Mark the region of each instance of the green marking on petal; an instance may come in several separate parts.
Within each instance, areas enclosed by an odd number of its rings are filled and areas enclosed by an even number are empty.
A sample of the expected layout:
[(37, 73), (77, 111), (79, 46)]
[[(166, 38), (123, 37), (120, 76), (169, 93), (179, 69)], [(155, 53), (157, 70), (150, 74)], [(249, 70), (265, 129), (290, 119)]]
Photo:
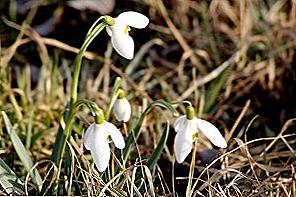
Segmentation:
[(123, 99), (125, 96), (125, 92), (121, 89), (119, 89), (118, 92), (118, 99)]
[(110, 142), (112, 141), (112, 139), (110, 135), (107, 136), (107, 141)]
[(124, 31), (124, 33), (128, 34), (131, 29), (127, 24), (126, 27)]
[(195, 140), (199, 138), (199, 137), (198, 133), (194, 133), (192, 136), (193, 139)]
[(186, 109), (186, 116), (188, 120), (192, 120), (194, 118), (195, 114), (194, 108), (192, 106), (188, 106)]
[(114, 18), (110, 16), (107, 15), (103, 17), (105, 18), (103, 19), (105, 23), (111, 26), (115, 25), (115, 21), (116, 22)]

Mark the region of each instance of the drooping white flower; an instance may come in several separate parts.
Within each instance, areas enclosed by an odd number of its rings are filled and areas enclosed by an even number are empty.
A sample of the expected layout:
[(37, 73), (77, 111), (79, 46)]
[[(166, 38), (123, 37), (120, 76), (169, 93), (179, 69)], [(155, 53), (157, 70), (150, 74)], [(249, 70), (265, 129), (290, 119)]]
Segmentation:
[(225, 140), (219, 131), (214, 125), (209, 122), (195, 117), (194, 115), (194, 111), (193, 107), (189, 106), (188, 108), (187, 106), (187, 114), (180, 117), (175, 121), (174, 128), (177, 133), (175, 137), (174, 147), (176, 156), (176, 159), (178, 163), (182, 163), (191, 151), (192, 149), (192, 145), (193, 141), (197, 139), (198, 133), (200, 131), (215, 145), (222, 148), (226, 148), (227, 144)]
[(126, 98), (124, 97), (125, 98), (120, 98), (116, 99), (116, 100), (113, 107), (113, 111), (117, 120), (120, 121), (126, 122), (130, 119), (131, 113), (131, 108), (130, 104)]
[(122, 56), (128, 59), (132, 59), (134, 55), (134, 42), (131, 36), (129, 36), (130, 27), (132, 27), (140, 29), (145, 28), (149, 23), (149, 19), (145, 16), (144, 15), (137, 12), (132, 11), (128, 11), (122, 13), (115, 18), (113, 18), (109, 16), (105, 16), (103, 20), (107, 23), (106, 30), (110, 37), (111, 35), (111, 42), (114, 49)]
[(131, 113), (131, 106), (127, 99), (126, 100), (125, 93), (121, 90), (119, 90), (119, 93), (117, 98), (113, 106), (113, 111), (117, 120), (120, 121), (126, 122), (130, 119)]
[(110, 150), (108, 137), (110, 136), (112, 140), (117, 148), (122, 149), (125, 147), (125, 143), (122, 135), (119, 129), (111, 123), (106, 121), (104, 121), (100, 124), (94, 123), (89, 126), (86, 131), (84, 137), (84, 145), (87, 150), (90, 150), (92, 156), (94, 160), (94, 162), (100, 172), (103, 172), (108, 166), (110, 158)]

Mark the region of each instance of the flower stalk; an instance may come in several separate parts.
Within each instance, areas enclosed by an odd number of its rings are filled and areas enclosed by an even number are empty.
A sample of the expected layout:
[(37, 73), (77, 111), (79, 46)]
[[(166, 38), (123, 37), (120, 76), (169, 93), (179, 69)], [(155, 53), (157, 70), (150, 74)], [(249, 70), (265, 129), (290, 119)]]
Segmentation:
[(192, 153), (192, 158), (190, 166), (190, 169), (188, 177), (188, 182), (186, 190), (186, 197), (190, 197), (191, 195), (192, 182), (194, 174), (195, 164), (196, 159), (197, 145), (197, 139), (194, 143), (193, 154)]
[(74, 69), (72, 85), (71, 94), (72, 92), (71, 97), (70, 108), (71, 110), (71, 105), (77, 100), (78, 88), (78, 84), (81, 67), (81, 65), (82, 59), (86, 50), (89, 45), (94, 39), (102, 30), (106, 26), (106, 22), (102, 22), (88, 35), (85, 41), (79, 51), (74, 61)]
[(55, 156), (54, 160), (56, 164), (58, 167), (57, 173), (57, 177), (59, 177), (61, 171), (62, 161), (61, 157), (62, 158), (64, 154), (67, 140), (71, 134), (71, 125), (72, 125), (75, 114), (75, 105), (74, 105), (77, 100), (78, 90), (78, 85), (82, 59), (86, 50), (89, 45), (94, 39), (102, 30), (106, 25), (106, 23), (102, 22), (95, 27), (94, 27), (92, 31), (88, 33), (88, 34), (74, 61), (74, 70), (72, 82), (71, 94), (71, 98), (69, 106), (65, 113), (65, 118), (64, 116), (66, 123), (65, 128), (63, 132), (63, 135), (60, 135), (62, 139), (57, 139), (59, 143), (57, 147), (56, 146), (53, 152), (58, 151), (58, 154), (53, 155)]
[[(67, 140), (71, 134), (72, 126), (76, 111), (82, 103), (86, 104), (90, 108), (91, 112), (93, 109), (95, 113), (94, 115), (96, 120), (95, 127), (99, 127), (99, 129), (94, 129), (99, 131), (102, 126), (99, 125), (108, 125), (105, 120), (105, 117), (102, 111), (95, 105), (89, 101), (85, 100), (81, 102), (77, 101), (78, 93), (79, 77), (81, 69), (81, 63), (85, 52), (90, 44), (106, 26), (107, 33), (111, 36), (111, 40), (113, 47), (119, 54), (128, 59), (132, 58), (134, 54), (134, 43), (132, 38), (128, 35), (128, 31), (130, 30), (129, 26), (139, 28), (143, 28), (147, 26), (149, 22), (149, 18), (139, 13), (130, 11), (128, 12), (124, 12), (116, 18), (112, 18), (111, 16), (105, 16), (101, 17), (92, 25), (87, 33), (86, 37), (83, 44), (80, 49), (74, 61), (74, 69), (72, 81), (71, 92), (71, 98), (69, 103), (66, 108), (64, 115), (64, 119), (66, 123), (64, 130), (60, 125), (57, 136), (52, 156), (53, 160), (58, 167), (56, 178), (57, 177), (59, 178), (61, 170), (62, 162), (62, 158), (64, 154)], [(58, 189), (58, 184), (59, 180), (57, 179), (53, 189), (56, 193)], [(111, 135), (118, 132), (114, 128), (109, 131), (110, 136)], [(111, 107), (110, 106), (106, 114), (108, 120), (111, 108)], [(117, 144), (119, 148), (123, 148), (122, 144), (118, 145), (118, 140), (115, 144)], [(102, 141), (106, 144), (108, 142)]]

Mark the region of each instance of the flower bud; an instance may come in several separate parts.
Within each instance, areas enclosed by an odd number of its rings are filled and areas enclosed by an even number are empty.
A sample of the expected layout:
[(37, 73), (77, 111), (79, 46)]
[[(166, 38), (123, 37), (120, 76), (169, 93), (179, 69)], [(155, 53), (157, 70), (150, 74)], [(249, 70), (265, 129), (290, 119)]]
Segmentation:
[(125, 99), (125, 94), (123, 90), (119, 90), (118, 98), (116, 100), (113, 106), (113, 111), (117, 120), (120, 121), (126, 122), (130, 119), (131, 113), (131, 108), (130, 104), (126, 98)]

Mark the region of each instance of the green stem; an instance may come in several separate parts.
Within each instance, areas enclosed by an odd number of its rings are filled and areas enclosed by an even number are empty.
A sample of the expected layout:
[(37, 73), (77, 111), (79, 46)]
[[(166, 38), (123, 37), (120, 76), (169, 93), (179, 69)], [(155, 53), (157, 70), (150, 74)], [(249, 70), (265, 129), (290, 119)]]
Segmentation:
[(88, 33), (86, 38), (76, 57), (74, 61), (74, 69), (72, 85), (71, 94), (71, 98), (69, 108), (65, 110), (67, 111), (64, 113), (68, 113), (68, 116), (65, 116), (66, 126), (65, 125), (64, 135), (59, 136), (61, 137), (61, 138), (58, 145), (57, 150), (55, 150), (59, 152), (54, 159), (55, 162), (58, 167), (57, 176), (57, 181), (54, 190), (57, 191), (58, 181), (60, 175), (62, 163), (62, 158), (64, 154), (66, 145), (68, 139), (71, 134), (71, 130), (76, 108), (74, 104), (77, 100), (78, 90), (79, 77), (81, 68), (81, 65), (82, 59), (87, 48), (94, 39), (102, 30), (106, 25), (106, 23), (102, 22), (99, 24), (95, 27), (92, 26), (89, 32)]
[(120, 87), (121, 82), (121, 78), (119, 77), (117, 77), (113, 86), (112, 93), (110, 98), (111, 98), (108, 108), (105, 114), (105, 120), (107, 121), (109, 120), (111, 111), (115, 101), (117, 98), (118, 94), (118, 90)]
[[(76, 111), (78, 111), (81, 106), (84, 105), (89, 108), (90, 112), (94, 115), (96, 116), (100, 116), (104, 118), (104, 115), (102, 111), (97, 105), (95, 102), (84, 99), (82, 99), (75, 102), (70, 109), (69, 114), (67, 119), (66, 124), (64, 131), (65, 134), (64, 139), (66, 139), (66, 140), (61, 143), (60, 154), (61, 155), (58, 161), (57, 160), (58, 168), (56, 177), (59, 177), (61, 172), (62, 163), (62, 159), (61, 158), (64, 154), (66, 146), (67, 139), (69, 138), (71, 133), (71, 130), (72, 126)], [(57, 179), (56, 183), (54, 186), (55, 191), (57, 191), (59, 180)]]
[(102, 16), (98, 18), (92, 25), (88, 31), (87, 35), (85, 36), (88, 37), (89, 37), (89, 36), (93, 31), (93, 30), (97, 25), (100, 20), (104, 19), (104, 16)]
[(194, 143), (194, 147), (192, 155), (192, 159), (190, 167), (190, 169), (188, 177), (188, 184), (186, 190), (186, 197), (190, 197), (192, 193), (191, 189), (193, 177), (194, 175), (195, 162), (196, 158), (197, 147), (196, 140)]
[(186, 100), (182, 101), (184, 100), (180, 101), (171, 102), (172, 105), (175, 105), (186, 104), (191, 107), (192, 105), (190, 101)]
[(86, 50), (89, 45), (93, 40), (101, 31), (106, 25), (104, 22), (102, 22), (95, 28), (94, 28), (93, 32), (89, 33), (89, 36), (87, 37), (75, 59), (74, 64), (74, 71), (73, 75), (72, 88), (71, 93), (72, 91), (70, 106), (70, 108), (77, 99), (78, 85), (79, 78), (81, 67), (81, 62), (84, 54)]

